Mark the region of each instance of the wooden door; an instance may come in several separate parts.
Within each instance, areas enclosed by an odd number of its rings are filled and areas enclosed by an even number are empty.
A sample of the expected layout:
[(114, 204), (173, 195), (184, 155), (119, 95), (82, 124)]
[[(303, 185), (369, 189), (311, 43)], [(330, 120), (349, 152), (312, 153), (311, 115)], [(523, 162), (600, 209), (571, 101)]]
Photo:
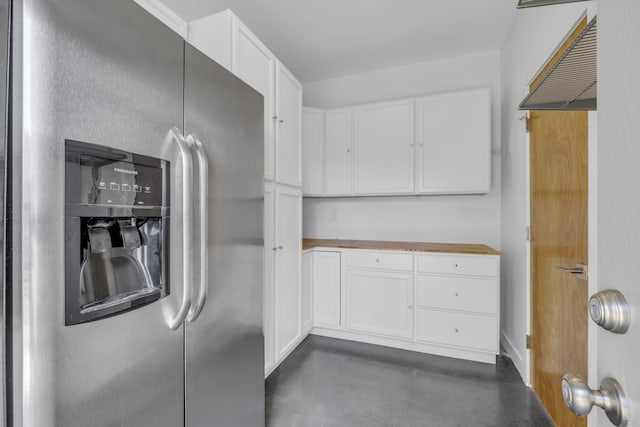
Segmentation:
[(409, 98), (404, 100), (359, 106), (355, 108), (354, 165), (354, 192), (358, 195), (393, 194), (414, 193), (414, 137), (415, 133), (414, 122), (414, 100)]
[(301, 150), (302, 130), (302, 86), (298, 81), (281, 63), (277, 61), (276, 82), (276, 118), (277, 122), (276, 129), (276, 179), (277, 183), (298, 187), (302, 186)]
[(562, 376), (568, 372), (575, 373), (587, 378), (588, 281), (580, 279), (574, 274), (560, 271), (558, 267), (574, 268), (577, 263), (587, 264), (588, 254), (588, 132), (586, 111), (537, 111), (530, 114), (531, 211), (531, 231), (532, 311), (531, 336), (532, 384), (556, 424), (563, 427), (586, 426), (586, 419), (575, 416), (564, 405), (561, 388)]

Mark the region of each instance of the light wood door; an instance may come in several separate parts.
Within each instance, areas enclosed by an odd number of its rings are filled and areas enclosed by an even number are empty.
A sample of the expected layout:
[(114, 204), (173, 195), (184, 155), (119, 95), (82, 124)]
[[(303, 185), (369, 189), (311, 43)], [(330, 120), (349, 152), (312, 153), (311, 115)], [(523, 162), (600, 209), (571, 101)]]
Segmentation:
[(366, 105), (355, 107), (354, 166), (354, 191), (356, 195), (379, 194), (398, 194), (414, 192), (414, 138), (415, 132), (414, 99), (396, 101)]
[(341, 302), (341, 256), (340, 252), (333, 252), (315, 251), (313, 254), (313, 270), (312, 274), (313, 280), (314, 325), (322, 327), (335, 328), (340, 327)]
[(276, 182), (297, 187), (302, 187), (301, 149), (302, 131), (302, 86), (298, 81), (281, 63), (277, 61), (276, 82), (276, 167)]
[(308, 107), (304, 107), (302, 126), (303, 131), (302, 144), (303, 195), (317, 196), (322, 195), (324, 190), (323, 180), (324, 176), (324, 114), (323, 110)]
[(297, 343), (302, 334), (301, 307), (302, 300), (301, 295), (301, 210), (302, 196), (300, 190), (291, 189), (286, 187), (277, 187), (276, 192), (276, 243), (275, 308), (275, 342), (278, 361), (285, 357), (288, 353)]
[(588, 282), (568, 273), (559, 271), (558, 267), (575, 267), (577, 263), (588, 264), (588, 116), (586, 111), (531, 111), (530, 122), (531, 206), (531, 261), (532, 305), (531, 334), (532, 380), (534, 388), (557, 425), (565, 427), (586, 426), (586, 419), (573, 415), (564, 404), (561, 387), (562, 375), (570, 372), (587, 377)]
[(263, 95), (264, 99), (264, 150), (265, 162), (264, 169), (265, 179), (274, 180), (274, 89), (275, 57), (263, 43), (237, 18), (232, 17), (232, 72), (241, 79)]
[(409, 338), (413, 337), (413, 274), (371, 270), (348, 269), (346, 276), (346, 327), (350, 330), (394, 337)]
[(490, 192), (491, 138), (491, 105), (489, 89), (476, 90), (417, 98), (417, 131), (418, 155), (417, 192), (426, 194), (485, 193)]
[(325, 164), (324, 169), (325, 195), (329, 196), (350, 195), (352, 191), (351, 179), (352, 161), (352, 109), (336, 109), (327, 111), (325, 117)]

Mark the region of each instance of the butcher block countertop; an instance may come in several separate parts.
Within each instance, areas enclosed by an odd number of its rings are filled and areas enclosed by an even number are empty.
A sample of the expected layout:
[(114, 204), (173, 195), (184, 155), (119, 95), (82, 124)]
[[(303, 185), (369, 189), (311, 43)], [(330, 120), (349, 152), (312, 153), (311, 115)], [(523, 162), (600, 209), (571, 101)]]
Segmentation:
[(474, 244), (433, 243), (425, 242), (409, 242), (387, 241), (359, 240), (319, 239), (313, 239), (303, 238), (302, 245), (303, 250), (318, 248), (362, 249), (379, 250), (391, 250), (421, 252), (456, 253), (483, 255), (500, 255), (500, 252), (486, 245)]

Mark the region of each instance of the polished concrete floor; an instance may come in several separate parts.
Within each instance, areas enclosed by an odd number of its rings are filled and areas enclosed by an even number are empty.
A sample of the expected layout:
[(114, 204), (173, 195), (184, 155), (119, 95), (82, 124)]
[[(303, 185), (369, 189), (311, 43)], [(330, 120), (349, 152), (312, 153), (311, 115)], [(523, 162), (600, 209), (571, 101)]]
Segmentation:
[(499, 358), (495, 366), (322, 337), (310, 336), (292, 354), (266, 381), (266, 427), (369, 427), (414, 426), (439, 427), (554, 426), (534, 393), (525, 386), (508, 358)]

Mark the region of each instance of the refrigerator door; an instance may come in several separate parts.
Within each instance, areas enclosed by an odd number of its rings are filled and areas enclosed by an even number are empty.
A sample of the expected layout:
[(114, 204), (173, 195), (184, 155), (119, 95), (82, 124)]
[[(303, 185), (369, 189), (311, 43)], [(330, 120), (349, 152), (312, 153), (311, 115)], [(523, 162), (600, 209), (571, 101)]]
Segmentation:
[(7, 142), (7, 117), (8, 61), (9, 11), (9, 0), (0, 0), (0, 100), (4, 102), (0, 106), (0, 232), (0, 329), (0, 357), (2, 382), (3, 386), (0, 390), (0, 420), (6, 420), (5, 394), (6, 374), (6, 343), (7, 319), (5, 310), (6, 298), (6, 240), (6, 188), (7, 182), (6, 155), (8, 147)]
[[(263, 100), (262, 96), (191, 46), (187, 44), (185, 54), (185, 132), (198, 136), (207, 154), (209, 175), (207, 205), (208, 230), (198, 230), (199, 219), (194, 220), (194, 246), (199, 247), (200, 238), (207, 238), (207, 296), (201, 311), (195, 320), (186, 325), (186, 425), (192, 427), (264, 427), (263, 333), (262, 328), (263, 238)], [(200, 251), (195, 251), (193, 301), (200, 301)], [(194, 162), (194, 177), (200, 175)], [(199, 212), (201, 207), (196, 204), (194, 211)], [(194, 187), (194, 196), (200, 192)]]
[[(173, 332), (168, 326), (182, 303), (181, 164), (169, 132), (173, 126), (181, 126), (183, 118), (183, 40), (131, 0), (14, 0), (13, 125), (13, 252), (16, 256), (12, 268), (13, 322), (12, 425), (30, 427), (182, 426), (184, 421), (183, 327)], [(65, 139), (102, 145), (170, 161), (171, 203), (170, 295), (133, 311), (83, 324), (64, 326), (65, 238), (63, 218), (65, 214)]]

